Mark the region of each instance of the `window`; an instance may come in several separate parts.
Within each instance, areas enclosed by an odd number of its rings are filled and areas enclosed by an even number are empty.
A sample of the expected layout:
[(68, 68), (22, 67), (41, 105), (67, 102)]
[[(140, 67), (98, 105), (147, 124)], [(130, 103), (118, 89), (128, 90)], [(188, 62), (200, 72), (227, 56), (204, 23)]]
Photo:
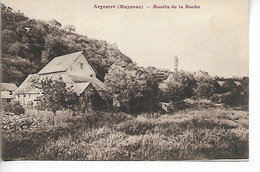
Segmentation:
[(24, 97), (26, 97), (25, 93), (23, 96)]
[(12, 95), (12, 91), (9, 91), (9, 95)]
[(80, 68), (83, 69), (83, 63), (80, 63)]

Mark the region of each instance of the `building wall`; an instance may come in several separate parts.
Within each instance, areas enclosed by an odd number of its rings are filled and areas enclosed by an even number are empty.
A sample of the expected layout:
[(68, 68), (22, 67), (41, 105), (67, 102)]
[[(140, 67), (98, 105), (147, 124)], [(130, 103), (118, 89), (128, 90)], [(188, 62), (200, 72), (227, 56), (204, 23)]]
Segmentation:
[(2, 102), (7, 102), (7, 103), (13, 100), (14, 98), (14, 91), (4, 90), (5, 91), (1, 91), (1, 98)]
[(37, 101), (36, 100), (40, 95), (40, 93), (20, 93), (15, 95), (15, 100), (20, 102), (21, 105), (29, 107), (35, 106), (37, 105)]
[(1, 98), (14, 98), (14, 91), (4, 90), (5, 91), (1, 91)]
[(67, 71), (68, 75), (72, 75), (82, 77), (96, 77), (96, 73), (95, 72), (91, 66), (88, 62), (83, 54), (81, 54), (77, 59), (77, 60), (72, 63)]
[(102, 109), (105, 105), (105, 101), (103, 100), (102, 99), (92, 85), (91, 83), (80, 96), (79, 99), (79, 104), (77, 105), (77, 109), (83, 112), (87, 112), (91, 111), (95, 109)]

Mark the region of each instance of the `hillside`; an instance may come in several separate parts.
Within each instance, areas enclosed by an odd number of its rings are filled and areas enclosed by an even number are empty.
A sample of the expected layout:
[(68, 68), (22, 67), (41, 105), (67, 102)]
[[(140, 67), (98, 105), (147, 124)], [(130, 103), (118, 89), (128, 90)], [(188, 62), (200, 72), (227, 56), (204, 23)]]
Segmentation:
[(99, 79), (103, 80), (105, 75), (107, 72), (109, 67), (116, 61), (124, 61), (128, 63), (132, 63), (131, 59), (120, 52), (116, 45), (107, 43), (106, 41), (94, 39), (76, 33), (73, 25), (63, 26), (58, 21), (54, 20), (48, 22), (34, 19), (30, 19), (20, 12), (16, 12), (11, 8), (1, 4), (1, 33), (2, 37), (1, 48), (2, 65), (1, 68), (2, 82), (13, 82), (20, 85), (27, 76), (28, 74), (37, 72), (53, 58), (57, 56), (81, 50), (86, 54), (97, 70), (99, 74)]

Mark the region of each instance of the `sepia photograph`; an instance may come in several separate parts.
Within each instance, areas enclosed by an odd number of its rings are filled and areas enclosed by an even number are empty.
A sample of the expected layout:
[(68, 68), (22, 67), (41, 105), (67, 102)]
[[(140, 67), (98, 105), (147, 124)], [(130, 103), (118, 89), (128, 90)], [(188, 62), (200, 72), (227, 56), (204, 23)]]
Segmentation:
[(249, 1), (245, 0), (170, 0), (95, 0), (1, 0), (1, 158), (5, 161), (37, 160), (46, 161), (194, 161), (249, 161), (249, 155)]

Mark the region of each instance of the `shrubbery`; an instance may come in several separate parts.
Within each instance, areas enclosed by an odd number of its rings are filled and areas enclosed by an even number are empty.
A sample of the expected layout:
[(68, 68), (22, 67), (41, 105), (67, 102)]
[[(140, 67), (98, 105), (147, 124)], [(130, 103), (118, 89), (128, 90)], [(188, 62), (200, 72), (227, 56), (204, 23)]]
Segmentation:
[(38, 119), (31, 117), (27, 116), (29, 115), (20, 114), (22, 115), (5, 114), (7, 115), (2, 115), (1, 120), (1, 127), (2, 131), (17, 131), (30, 128), (30, 127), (34, 127), (38, 126), (39, 122)]
[(53, 118), (52, 112), (44, 111), (38, 112), (34, 111), (27, 115), (19, 115), (3, 114), (1, 119), (2, 135), (2, 158), (6, 160), (15, 159), (20, 158), (31, 159), (34, 151), (39, 149), (43, 145), (45, 145), (48, 141), (52, 140), (53, 141), (63, 136), (66, 136), (72, 134), (76, 137), (80, 136), (83, 131), (88, 131), (92, 128), (96, 128), (105, 126), (109, 126), (111, 127), (123, 121), (131, 120), (133, 117), (127, 114), (122, 112), (118, 113), (109, 113), (102, 111), (97, 111), (93, 113), (85, 113), (72, 116), (72, 112), (67, 111), (65, 112), (58, 111), (55, 117), (56, 124), (53, 126), (52, 118)]
[(12, 101), (14, 102), (6, 103), (2, 103), (2, 108), (5, 114), (6, 113), (14, 113), (16, 115), (24, 114), (25, 110), (21, 104), (17, 101)]
[(225, 81), (222, 86), (222, 93), (217, 94), (213, 94), (211, 98), (212, 101), (218, 103), (224, 103), (225, 105), (237, 107), (242, 107), (246, 106), (247, 108), (245, 109), (248, 109), (249, 99), (249, 78), (247, 77), (245, 77), (241, 79), (240, 84), (237, 85), (234, 80), (230, 79)]
[(236, 92), (226, 92), (228, 93), (218, 94), (214, 94), (211, 98), (212, 101), (216, 103), (222, 103), (226, 105), (233, 106), (241, 106), (245, 105), (248, 106), (248, 95), (243, 94)]
[(165, 101), (169, 101), (176, 102), (181, 101), (185, 98), (189, 98), (193, 96), (194, 94), (193, 89), (194, 89), (196, 85), (196, 81), (193, 75), (187, 72), (175, 72), (171, 74), (170, 74), (168, 78), (161, 83), (160, 82), (159, 89), (160, 89), (159, 98)]
[(198, 84), (195, 91), (196, 91), (196, 97), (201, 98), (210, 98), (214, 92), (214, 86), (212, 84), (203, 82), (202, 82), (198, 83)]

